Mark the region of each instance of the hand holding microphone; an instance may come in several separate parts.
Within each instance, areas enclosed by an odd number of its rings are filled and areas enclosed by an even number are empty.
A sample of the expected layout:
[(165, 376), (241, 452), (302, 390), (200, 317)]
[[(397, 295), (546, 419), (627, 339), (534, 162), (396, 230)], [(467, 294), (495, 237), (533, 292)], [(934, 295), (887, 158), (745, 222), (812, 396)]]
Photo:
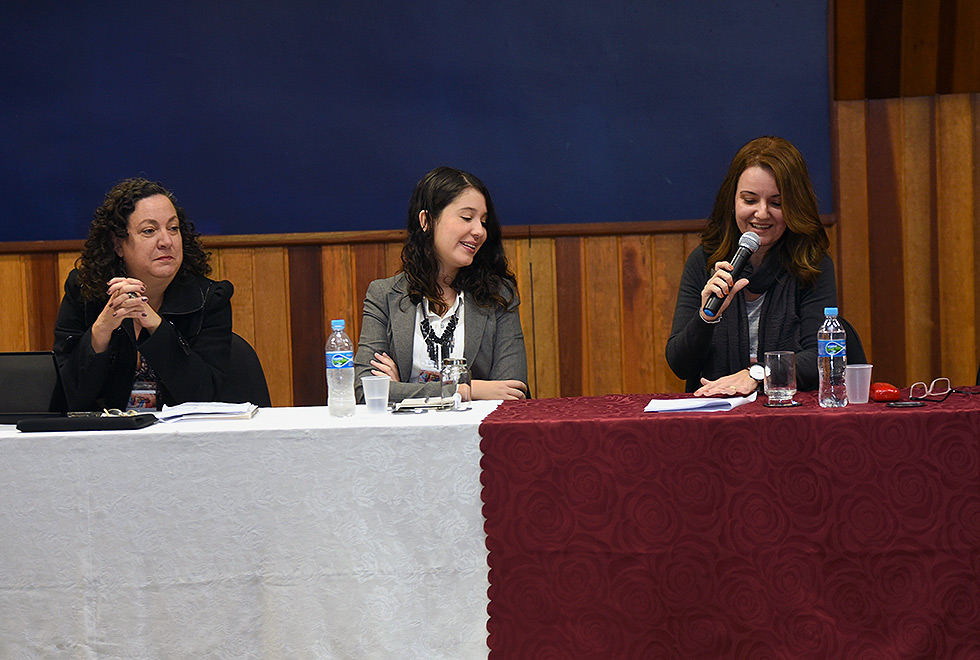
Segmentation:
[[(730, 262), (732, 267), (730, 273), (732, 282), (730, 286), (734, 285), (751, 256), (760, 248), (760, 238), (753, 232), (745, 232), (740, 238), (737, 250)], [(726, 293), (725, 289), (719, 287), (721, 295), (717, 292), (713, 292), (704, 305), (701, 314), (708, 319), (713, 319), (718, 315), (724, 301), (730, 291)]]

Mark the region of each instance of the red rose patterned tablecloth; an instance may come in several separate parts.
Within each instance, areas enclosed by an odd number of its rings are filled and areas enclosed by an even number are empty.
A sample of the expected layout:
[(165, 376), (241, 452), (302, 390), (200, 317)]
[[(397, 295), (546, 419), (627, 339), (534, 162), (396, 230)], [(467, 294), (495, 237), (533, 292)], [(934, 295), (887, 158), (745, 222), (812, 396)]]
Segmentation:
[(733, 659), (980, 659), (980, 388), (965, 388), (968, 392), (915, 409), (895, 409), (876, 402), (834, 410), (820, 409), (812, 393), (800, 393), (798, 409), (770, 409), (760, 400), (726, 413), (643, 413), (650, 394), (505, 402), (481, 424), (483, 496), (490, 570), (489, 641), (491, 660)]

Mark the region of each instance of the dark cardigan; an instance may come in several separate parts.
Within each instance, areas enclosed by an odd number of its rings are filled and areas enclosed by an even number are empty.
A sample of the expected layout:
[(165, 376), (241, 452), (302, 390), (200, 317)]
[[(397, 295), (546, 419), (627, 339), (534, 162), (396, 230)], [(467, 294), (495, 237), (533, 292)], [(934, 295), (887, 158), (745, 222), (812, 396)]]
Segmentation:
[(215, 399), (228, 368), (232, 326), (230, 299), (234, 289), (229, 281), (216, 282), (200, 275), (185, 283), (172, 282), (165, 292), (159, 313), (163, 320), (153, 335), (144, 332), (137, 342), (132, 319), (126, 319), (112, 334), (108, 349), (102, 353), (94, 353), (91, 342), (91, 327), (104, 307), (107, 300), (87, 301), (81, 297), (77, 271), (73, 269), (65, 282), (65, 293), (56, 322), (54, 350), (63, 383), (69, 410), (100, 410), (104, 408), (125, 408), (128, 402), (136, 366), (138, 348), (157, 375), (161, 404), (173, 405), (189, 401), (210, 401)]
[[(701, 291), (710, 277), (707, 268), (708, 255), (700, 245), (690, 255), (685, 265), (679, 290), (670, 337), (666, 346), (666, 359), (673, 372), (686, 381), (686, 391), (691, 392), (701, 386), (700, 377), (712, 380), (737, 372), (749, 366), (748, 325), (744, 293), (740, 291), (717, 324), (708, 324), (700, 318)], [(797, 386), (799, 390), (815, 390), (818, 384), (816, 334), (824, 319), (824, 308), (837, 306), (836, 288), (833, 263), (828, 255), (820, 263), (821, 274), (813, 285), (807, 286), (780, 268), (767, 291), (760, 314), (758, 360), (766, 351), (789, 350), (796, 353)]]

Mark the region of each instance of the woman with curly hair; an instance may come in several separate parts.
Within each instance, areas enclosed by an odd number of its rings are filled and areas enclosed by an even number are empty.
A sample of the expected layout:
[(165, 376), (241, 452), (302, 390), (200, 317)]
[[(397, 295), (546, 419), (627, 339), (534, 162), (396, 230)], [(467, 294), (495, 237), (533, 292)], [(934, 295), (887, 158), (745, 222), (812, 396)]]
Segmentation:
[(211, 268), (193, 226), (170, 192), (158, 183), (132, 177), (114, 186), (95, 213), (84, 248), (65, 284), (65, 293), (56, 323), (54, 348), (70, 410), (151, 409), (183, 402), (215, 400), (228, 366), (232, 329), (230, 300), (234, 288), (228, 281), (216, 282), (207, 278)]
[(393, 277), (372, 282), (367, 290), (359, 342), (355, 360), (357, 399), (363, 400), (360, 377), (370, 374), (390, 376), (389, 401), (398, 402), (405, 398), (441, 395), (438, 357), (465, 357), (472, 373), (471, 395), (473, 399), (524, 399), (527, 389), (527, 360), (519, 314), (516, 281), (506, 262), (499, 223), (487, 188), (475, 175), (448, 167), (438, 167), (427, 174), (418, 182), (410, 203), (407, 221), (408, 237), (402, 251), (402, 270)]
[[(692, 252), (683, 271), (670, 335), (666, 347), (666, 358), (675, 375), (687, 380), (687, 391), (702, 396), (748, 394), (756, 389), (762, 377), (761, 366), (751, 369), (767, 351), (787, 350), (796, 353), (797, 387), (803, 391), (817, 388), (817, 332), (824, 319), (824, 308), (837, 306), (834, 266), (828, 253), (829, 239), (819, 217), (817, 203), (802, 154), (788, 141), (777, 137), (760, 137), (744, 145), (736, 154), (716, 198), (714, 209), (701, 236), (701, 245)], [(727, 260), (736, 252), (741, 234), (751, 231), (758, 235), (760, 246), (737, 281), (731, 275), (732, 265)], [(704, 316), (703, 309), (711, 296), (724, 297), (719, 312), (713, 317)]]

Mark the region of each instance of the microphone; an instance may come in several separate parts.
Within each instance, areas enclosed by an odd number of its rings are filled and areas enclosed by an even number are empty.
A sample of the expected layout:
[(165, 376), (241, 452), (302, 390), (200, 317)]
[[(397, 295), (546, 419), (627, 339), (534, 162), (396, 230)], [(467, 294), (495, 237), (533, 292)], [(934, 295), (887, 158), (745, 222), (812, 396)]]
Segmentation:
[[(756, 252), (760, 246), (760, 239), (756, 233), (750, 231), (743, 233), (739, 240), (738, 249), (730, 262), (733, 267), (731, 273), (733, 281), (737, 281), (742, 270), (749, 260), (750, 256)], [(714, 318), (722, 304), (724, 298), (713, 294), (702, 310), (705, 317)]]

